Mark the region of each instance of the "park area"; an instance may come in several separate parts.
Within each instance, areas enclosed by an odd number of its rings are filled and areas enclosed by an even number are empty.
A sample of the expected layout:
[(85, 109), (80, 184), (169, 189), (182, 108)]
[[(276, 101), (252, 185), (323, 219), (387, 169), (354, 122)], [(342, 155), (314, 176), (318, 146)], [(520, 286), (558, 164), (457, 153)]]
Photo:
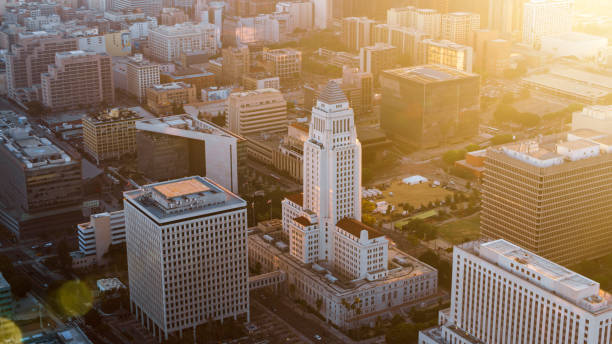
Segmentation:
[(454, 245), (480, 238), (480, 219), (479, 212), (470, 216), (464, 218), (451, 220), (442, 224), (437, 228), (439, 237)]
[(453, 193), (441, 187), (431, 187), (428, 183), (424, 183), (413, 185), (406, 184), (401, 181), (393, 181), (390, 186), (383, 191), (383, 197), (376, 201), (381, 201), (383, 200), (393, 205), (398, 208), (399, 204), (403, 204), (407, 203), (416, 208), (423, 206), (427, 206), (430, 202), (436, 202), (443, 201), (447, 195), (453, 195)]

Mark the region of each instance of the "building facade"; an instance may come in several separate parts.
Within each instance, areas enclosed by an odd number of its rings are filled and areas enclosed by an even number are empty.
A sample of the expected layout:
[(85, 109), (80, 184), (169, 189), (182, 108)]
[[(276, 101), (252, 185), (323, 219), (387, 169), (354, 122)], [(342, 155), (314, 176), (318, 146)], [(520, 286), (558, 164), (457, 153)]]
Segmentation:
[(172, 62), (180, 59), (182, 53), (188, 51), (196, 51), (200, 50), (205, 52), (212, 56), (216, 54), (217, 50), (216, 31), (216, 27), (212, 24), (203, 23), (196, 25), (189, 23), (177, 24), (173, 26), (159, 26), (149, 30), (149, 44), (152, 56), (159, 61)]
[(376, 81), (381, 71), (387, 69), (392, 69), (398, 63), (398, 49), (393, 45), (386, 43), (376, 43), (372, 46), (362, 47), (360, 50), (360, 71), (363, 72), (371, 73)]
[(301, 51), (293, 49), (277, 49), (269, 50), (264, 47), (263, 56), (264, 61), (270, 65), (269, 69), (272, 74), (279, 77), (282, 85), (292, 84), (298, 81), (301, 77), (302, 65), (302, 55)]
[(158, 119), (144, 119), (136, 122), (137, 136), (136, 134), (138, 168), (144, 175), (153, 180), (167, 180), (180, 178), (192, 175), (199, 175), (208, 177), (216, 181), (223, 187), (235, 193), (239, 193), (243, 183), (241, 178), (247, 173), (246, 139), (206, 121), (198, 120), (186, 115), (165, 116)]
[(533, 0), (524, 4), (524, 8), (522, 34), (523, 42), (534, 47), (539, 47), (541, 43), (541, 37), (545, 35), (567, 33), (572, 31), (573, 13), (574, 2), (569, 0), (553, 0), (537, 1)]
[(232, 47), (223, 49), (222, 54), (223, 59), (222, 66), (222, 77), (225, 82), (232, 83), (238, 83), (244, 75), (248, 74), (250, 70), (250, 54), (248, 46), (238, 48)]
[(42, 103), (53, 110), (62, 110), (71, 109), (98, 104), (113, 104), (115, 100), (115, 93), (113, 81), (112, 59), (108, 55), (81, 51), (56, 53), (55, 64), (49, 65), (47, 73), (41, 74)]
[(429, 35), (416, 29), (408, 27), (385, 24), (379, 24), (375, 26), (375, 42), (379, 42), (389, 44), (398, 48), (399, 59), (403, 64), (410, 65), (418, 64), (419, 59), (419, 43), (423, 40), (430, 37)]
[(181, 82), (175, 82), (171, 83), (154, 85), (146, 89), (147, 106), (156, 114), (168, 114), (173, 113), (180, 106), (185, 104), (197, 102), (197, 95), (195, 86)]
[(287, 132), (287, 104), (281, 92), (275, 89), (260, 89), (250, 91), (231, 93), (228, 99), (228, 126), (229, 130), (239, 135), (248, 135), (255, 134)]
[(110, 159), (118, 159), (126, 155), (132, 155), (136, 152), (135, 135), (135, 121), (141, 118), (138, 114), (128, 109), (115, 108), (103, 111), (97, 114), (91, 114), (84, 117), (82, 121), (83, 125), (83, 139), (84, 149), (98, 164), (102, 161)]
[(480, 15), (475, 13), (461, 12), (452, 12), (454, 13), (443, 14), (441, 20), (441, 38), (444, 40), (448, 40), (455, 43), (465, 45), (470, 43), (471, 38), (473, 31), (480, 29)]
[(446, 40), (438, 41), (429, 39), (425, 39), (419, 43), (420, 60), (419, 64), (438, 64), (447, 66), (462, 71), (470, 73), (472, 72), (473, 64), (473, 51), (472, 47), (451, 42)]
[(486, 156), (482, 192), (481, 232), (483, 237), (493, 239), (502, 238), (560, 264), (573, 263), (602, 256), (609, 252), (606, 242), (612, 231), (612, 219), (604, 215), (611, 210), (610, 198), (612, 191), (607, 172), (612, 164), (609, 136), (589, 130), (577, 130), (568, 134), (568, 141), (557, 143), (522, 142), (489, 149)]
[(159, 64), (153, 63), (142, 58), (142, 55), (137, 54), (132, 58), (130, 58), (126, 65), (127, 91), (138, 98), (139, 103), (142, 103), (146, 101), (146, 89), (152, 86), (160, 83), (160, 69)]
[(612, 135), (612, 105), (597, 105), (593, 106), (588, 106), (577, 112), (574, 112), (572, 116), (572, 130), (585, 129), (589, 129), (602, 132), (608, 135)]
[(376, 25), (376, 21), (365, 17), (348, 17), (343, 19), (342, 20), (342, 41), (347, 49), (353, 51), (358, 51), (363, 47), (374, 45), (374, 26)]
[(124, 210), (102, 213), (91, 215), (89, 222), (83, 223), (77, 225), (78, 251), (72, 252), (72, 268), (87, 268), (96, 265), (103, 265), (107, 263), (108, 259), (106, 255), (112, 245), (119, 245), (125, 242), (125, 227)]
[(451, 308), (440, 313), (439, 327), (419, 332), (419, 343), (428, 344), (461, 343), (466, 344), (491, 343), (574, 343), (603, 344), (612, 341), (612, 296), (600, 288), (600, 284), (505, 240), (498, 240), (489, 242), (471, 242), (454, 248), (451, 299)]
[(445, 142), (476, 135), (478, 128), (478, 114), (480, 107), (479, 76), (442, 65), (421, 65), (384, 71), (380, 77), (383, 101), (381, 107), (381, 127), (393, 141), (418, 147), (433, 147)]
[(241, 317), (249, 322), (249, 295), (247, 251), (247, 219), (246, 202), (226, 189), (206, 178), (198, 177), (190, 177), (153, 184), (125, 193), (124, 203), (131, 310), (148, 330), (161, 340), (173, 334), (181, 337), (184, 330), (192, 331), (197, 326), (212, 321)]
[(4, 277), (0, 271), (0, 329), (2, 328), (4, 321), (12, 319), (14, 312), (14, 302), (10, 285)]

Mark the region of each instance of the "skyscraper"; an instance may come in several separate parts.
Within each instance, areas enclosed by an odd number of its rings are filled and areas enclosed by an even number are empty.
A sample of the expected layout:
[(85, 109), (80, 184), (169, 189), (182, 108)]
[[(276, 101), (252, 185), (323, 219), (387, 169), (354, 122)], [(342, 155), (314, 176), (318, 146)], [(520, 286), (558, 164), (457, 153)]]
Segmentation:
[(442, 15), (441, 26), (441, 38), (459, 44), (467, 44), (471, 40), (472, 32), (480, 28), (480, 17), (477, 13), (461, 12), (454, 12)]
[(249, 321), (249, 303), (246, 224), (247, 220), (246, 202), (234, 194), (208, 179), (200, 177), (189, 177), (150, 185), (124, 193), (124, 203), (131, 310), (148, 330), (158, 338), (167, 340), (169, 335), (176, 334), (181, 337), (184, 330), (194, 330), (199, 325), (212, 321), (242, 317)]
[(439, 326), (420, 332), (419, 343), (432, 344), (461, 343), (465, 344), (490, 343), (582, 343), (588, 344), (609, 343), (612, 339), (612, 295), (600, 288), (600, 284), (520, 247), (503, 240), (487, 242), (472, 242), (454, 247), (451, 298), (451, 308), (439, 313)]
[(533, 0), (524, 4), (523, 23), (523, 28), (522, 32), (523, 42), (535, 47), (539, 46), (541, 37), (545, 35), (572, 32), (573, 9), (574, 5), (572, 0)]
[(570, 132), (566, 142), (549, 142), (527, 141), (489, 149), (486, 154), (482, 193), (481, 231), (484, 238), (495, 239), (502, 238), (544, 257), (561, 264), (566, 264), (603, 256), (610, 252), (608, 240), (612, 234), (612, 217), (608, 216), (612, 209), (612, 177), (609, 172), (612, 167), (610, 137), (605, 134), (583, 129)]

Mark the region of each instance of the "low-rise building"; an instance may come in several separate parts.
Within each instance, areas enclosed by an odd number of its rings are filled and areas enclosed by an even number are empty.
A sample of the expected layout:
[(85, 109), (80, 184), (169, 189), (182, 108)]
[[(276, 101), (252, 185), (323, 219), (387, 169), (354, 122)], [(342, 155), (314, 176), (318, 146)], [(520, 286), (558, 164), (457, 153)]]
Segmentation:
[(269, 71), (274, 75), (280, 77), (281, 84), (286, 85), (291, 85), (300, 79), (302, 68), (302, 55), (301, 51), (287, 48), (285, 49), (277, 49), (269, 50), (264, 47), (263, 56), (263, 60), (270, 64)]
[(215, 25), (211, 24), (203, 23), (196, 25), (188, 22), (188, 23), (177, 24), (173, 26), (161, 26), (149, 29), (149, 39), (151, 52), (154, 58), (161, 61), (172, 62), (178, 60), (183, 52), (188, 51), (201, 50), (213, 55), (217, 53), (216, 30)]
[(215, 76), (213, 73), (203, 70), (187, 67), (178, 67), (173, 70), (175, 71), (163, 72), (160, 75), (160, 79), (161, 83), (167, 83), (182, 82), (196, 87), (196, 95), (200, 95), (201, 90), (215, 85)]
[(243, 85), (245, 90), (254, 90), (267, 88), (280, 89), (280, 79), (278, 76), (274, 76), (270, 73), (265, 73), (261, 72), (259, 73), (251, 73), (243, 76)]
[(146, 101), (146, 89), (152, 86), (160, 83), (160, 68), (159, 64), (143, 59), (142, 54), (135, 54), (135, 56), (129, 59), (126, 65), (126, 71), (127, 91), (138, 98), (139, 103), (142, 103)]
[(147, 105), (155, 114), (169, 114), (174, 112), (176, 108), (185, 104), (197, 102), (196, 87), (182, 82), (174, 82), (172, 83), (163, 84), (150, 86), (146, 91)]
[(565, 33), (557, 33), (540, 37), (541, 43), (540, 50), (550, 54), (556, 58), (561, 57), (575, 57), (581, 60), (602, 63), (606, 57), (608, 45), (608, 38), (579, 32), (569, 32)]
[(83, 223), (77, 225), (77, 234), (79, 250), (75, 251), (71, 253), (73, 268), (87, 268), (96, 265), (104, 265), (108, 262), (108, 258), (107, 254), (112, 245), (119, 245), (125, 242), (125, 222), (123, 210), (109, 213), (108, 212), (91, 215), (89, 222)]
[(612, 136), (612, 105), (595, 105), (583, 108), (581, 111), (574, 112), (572, 116), (572, 130), (585, 129), (595, 130)]
[(136, 152), (135, 135), (135, 121), (142, 117), (130, 109), (115, 108), (82, 117), (83, 127), (84, 149), (98, 164), (102, 161), (110, 159), (118, 159), (126, 155), (134, 154)]

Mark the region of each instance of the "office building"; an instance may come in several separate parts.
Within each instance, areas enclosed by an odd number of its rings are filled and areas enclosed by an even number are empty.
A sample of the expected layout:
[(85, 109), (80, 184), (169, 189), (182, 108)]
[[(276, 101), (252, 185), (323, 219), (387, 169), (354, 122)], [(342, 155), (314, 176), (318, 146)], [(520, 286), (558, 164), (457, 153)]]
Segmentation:
[(439, 312), (439, 326), (419, 332), (419, 343), (428, 344), (459, 343), (469, 344), (486, 343), (609, 343), (612, 337), (612, 296), (600, 288), (600, 284), (590, 279), (507, 241), (498, 240), (487, 242), (472, 242), (454, 247), (451, 299), (451, 308)]
[(36, 92), (35, 87), (40, 85), (41, 79), (41, 74), (48, 71), (48, 66), (55, 62), (56, 54), (58, 52), (72, 51), (78, 49), (78, 43), (76, 38), (62, 38), (61, 35), (37, 31), (30, 33), (22, 33), (18, 34), (16, 44), (12, 46), (6, 60), (6, 66), (8, 97), (22, 106), (28, 102), (34, 100), (39, 100)]
[(288, 13), (275, 13), (271, 14), (263, 14), (251, 17), (235, 17), (225, 18), (223, 24), (223, 42), (228, 46), (261, 45), (277, 43), (286, 38), (290, 24), (290, 17)]
[(14, 302), (10, 285), (4, 277), (0, 271), (0, 328), (4, 325), (1, 323), (7, 319), (12, 319), (14, 312)]
[(376, 25), (376, 21), (365, 17), (348, 17), (343, 19), (342, 20), (342, 37), (341, 35), (342, 42), (349, 51), (358, 51), (363, 47), (374, 45), (374, 26)]
[(0, 112), (0, 184), (0, 222), (18, 239), (30, 238), (42, 234), (51, 235), (55, 232), (64, 230), (82, 220), (81, 207), (82, 200), (81, 163), (79, 153), (64, 145), (60, 146), (47, 138), (36, 136), (26, 118), (9, 111)]
[(433, 9), (415, 9), (413, 16), (413, 21), (411, 27), (426, 34), (431, 38), (436, 38), (440, 37), (441, 33), (441, 14)]
[(111, 57), (107, 55), (81, 51), (71, 51), (67, 52), (56, 53), (55, 64), (49, 65), (48, 72), (41, 74), (41, 82), (42, 104), (53, 110), (64, 110), (90, 106), (94, 104), (113, 104), (115, 100), (115, 93), (113, 81), (112, 62)]
[(475, 30), (472, 34), (471, 43), (468, 45), (472, 46), (474, 53), (474, 70), (477, 72), (482, 72), (487, 61), (486, 43), (493, 40), (500, 39), (500, 35), (498, 31), (494, 31), (489, 29), (481, 29)]
[[(381, 232), (360, 222), (361, 214), (361, 144), (357, 138), (353, 112), (339, 85), (331, 80), (319, 96), (312, 112), (309, 132), (303, 146), (303, 193), (286, 197), (282, 203), (283, 225), (282, 233), (276, 233), (289, 243), (288, 247), (282, 240), (276, 242), (273, 236), (251, 235), (249, 239), (250, 264), (258, 263), (268, 270), (281, 270), (286, 273), (288, 282), (295, 286), (292, 293), (310, 305), (318, 308), (325, 320), (346, 329), (358, 327), (369, 322), (382, 310), (389, 315), (403, 305), (434, 294), (437, 287), (437, 274), (435, 270), (398, 251), (388, 249), (389, 242)], [(353, 312), (347, 305), (353, 304), (361, 311)], [(389, 261), (401, 261), (400, 265), (389, 266)], [(408, 262), (414, 269), (407, 269)]]
[(301, 51), (287, 48), (285, 49), (273, 49), (271, 50), (264, 48), (263, 55), (263, 60), (269, 65), (268, 69), (274, 76), (278, 76), (282, 85), (291, 85), (300, 80), (302, 68), (302, 55)]
[(597, 105), (593, 106), (588, 106), (577, 112), (574, 112), (572, 116), (572, 130), (584, 129), (588, 129), (602, 132), (608, 135), (612, 135), (612, 105)]
[(181, 105), (197, 102), (197, 97), (196, 88), (192, 85), (181, 82), (174, 82), (172, 83), (154, 85), (146, 89), (146, 94), (147, 104), (150, 110), (156, 114), (170, 114), (180, 109)]
[(341, 88), (349, 100), (349, 104), (353, 110), (356, 119), (365, 114), (371, 113), (373, 110), (374, 86), (374, 77), (372, 73), (360, 71), (358, 68), (343, 67), (343, 75), (341, 83)]
[(396, 142), (417, 147), (433, 147), (451, 141), (476, 135), (478, 128), (478, 114), (480, 107), (479, 76), (442, 65), (422, 65), (383, 71), (380, 77), (382, 89), (381, 114), (381, 128), (386, 131), (387, 136)]
[(542, 36), (554, 34), (560, 34), (572, 32), (573, 10), (574, 2), (570, 0), (532, 0), (524, 4), (523, 22), (522, 33), (523, 42), (533, 47), (540, 47)]
[(309, 127), (304, 124), (295, 122), (288, 126), (287, 134), (281, 141), (277, 148), (273, 153), (273, 166), (277, 169), (286, 173), (293, 179), (302, 182), (303, 172), (303, 152), (304, 142), (307, 140)]
[(244, 46), (239, 48), (233, 47), (223, 49), (222, 54), (223, 59), (222, 68), (222, 77), (225, 82), (232, 83), (237, 83), (241, 80), (242, 76), (248, 74), (250, 70), (250, 55), (248, 47)]
[(419, 59), (418, 51), (420, 42), (425, 39), (430, 37), (426, 34), (413, 28), (384, 24), (379, 24), (375, 26), (375, 42), (380, 43), (378, 42), (389, 44), (396, 47), (398, 50), (399, 60), (402, 64), (409, 65), (417, 64)]
[(229, 130), (239, 135), (245, 135), (266, 133), (285, 132), (287, 129), (287, 107), (286, 102), (281, 92), (275, 89), (260, 89), (249, 91), (232, 93), (228, 99), (228, 115), (227, 117)]
[(111, 2), (112, 6), (112, 9), (119, 12), (134, 11), (134, 12), (139, 11), (143, 12), (146, 16), (151, 17), (157, 17), (159, 16), (163, 6), (162, 7), (163, 0), (115, 0)]
[(443, 65), (470, 73), (472, 72), (473, 62), (473, 51), (472, 47), (451, 42), (447, 40), (437, 41), (430, 39), (425, 39), (419, 43), (420, 59), (419, 64), (438, 64)]
[(146, 329), (160, 340), (167, 340), (169, 335), (182, 337), (183, 331), (194, 331), (196, 327), (211, 321), (221, 321), (228, 318), (249, 320), (249, 295), (247, 249), (247, 202), (209, 179), (200, 177), (188, 177), (149, 185), (124, 193), (124, 203), (131, 310)]
[(314, 21), (314, 27), (317, 29), (326, 29), (330, 23), (332, 19), (332, 0), (313, 0), (314, 12), (313, 11)]
[(173, 26), (177, 24), (181, 24), (185, 22), (189, 21), (189, 18), (182, 9), (178, 8), (163, 8), (161, 12), (161, 25), (166, 26)]
[(246, 140), (242, 137), (217, 126), (207, 121), (198, 120), (186, 115), (177, 115), (153, 119), (144, 119), (136, 122), (137, 133), (136, 137), (138, 157), (138, 170), (148, 178), (155, 181), (175, 179), (197, 174), (215, 180), (223, 187), (235, 193), (239, 193), (243, 183), (241, 179), (246, 174)]
[(454, 13), (443, 14), (441, 20), (441, 38), (459, 44), (465, 45), (469, 43), (474, 30), (480, 29), (480, 17), (477, 13), (459, 12), (452, 12)]
[(264, 14), (271, 13), (275, 11), (275, 2), (272, 0), (230, 0), (228, 3), (228, 7), (229, 15), (243, 17), (256, 16), (260, 14)]
[(72, 261), (72, 267), (77, 269), (90, 267), (98, 264), (98, 266), (107, 264), (108, 260), (107, 254), (111, 246), (125, 243), (125, 227), (124, 210), (102, 213), (90, 215), (90, 222), (81, 223), (77, 225), (78, 250), (71, 253)]
[[(524, 3), (530, 0), (488, 0), (488, 29), (503, 33), (508, 33), (521, 32), (523, 23), (523, 17)], [(487, 23), (483, 18), (482, 22)]]
[(142, 103), (146, 101), (146, 89), (152, 86), (160, 83), (160, 65), (144, 59), (141, 54), (136, 54), (134, 57), (130, 58), (126, 64), (127, 91), (138, 98), (139, 103)]
[(135, 122), (142, 117), (136, 113), (128, 109), (115, 108), (113, 109), (105, 110), (95, 114), (86, 115), (82, 120), (83, 126), (83, 145), (84, 151), (92, 157), (98, 165), (102, 161), (112, 159), (119, 159), (127, 155), (132, 155), (136, 152), (135, 137)]
[(362, 47), (360, 50), (360, 71), (370, 73), (372, 74), (376, 81), (381, 71), (395, 67), (398, 61), (398, 49), (393, 45), (385, 43), (376, 43), (372, 46)]
[(288, 13), (290, 18), (290, 23), (289, 32), (293, 32), (295, 29), (310, 30), (313, 28), (314, 21), (313, 18), (313, 13), (315, 5), (311, 2), (307, 1), (297, 1), (295, 2), (278, 2), (276, 5), (276, 11), (282, 13)]
[(489, 40), (484, 43), (483, 60), (484, 62), (482, 71), (484, 71), (488, 76), (497, 77), (503, 77), (505, 73), (511, 66), (511, 52), (512, 44), (510, 41), (502, 39), (492, 39), (494, 40)]
[(612, 209), (610, 201), (611, 185), (607, 177), (612, 161), (610, 150), (610, 136), (584, 128), (568, 133), (568, 141), (557, 143), (542, 143), (535, 141), (520, 142), (489, 149), (486, 156), (482, 192), (481, 232), (484, 238), (495, 239), (502, 238), (560, 264), (576, 263), (583, 260), (599, 257), (610, 253), (607, 241), (612, 232), (612, 219), (605, 214)]
[(183, 52), (192, 51), (203, 51), (211, 56), (216, 54), (217, 50), (216, 27), (212, 24), (202, 23), (195, 25), (189, 22), (185, 23), (179, 24), (172, 26), (159, 26), (149, 30), (149, 46), (153, 57), (158, 60), (168, 62), (172, 62), (178, 60)]

